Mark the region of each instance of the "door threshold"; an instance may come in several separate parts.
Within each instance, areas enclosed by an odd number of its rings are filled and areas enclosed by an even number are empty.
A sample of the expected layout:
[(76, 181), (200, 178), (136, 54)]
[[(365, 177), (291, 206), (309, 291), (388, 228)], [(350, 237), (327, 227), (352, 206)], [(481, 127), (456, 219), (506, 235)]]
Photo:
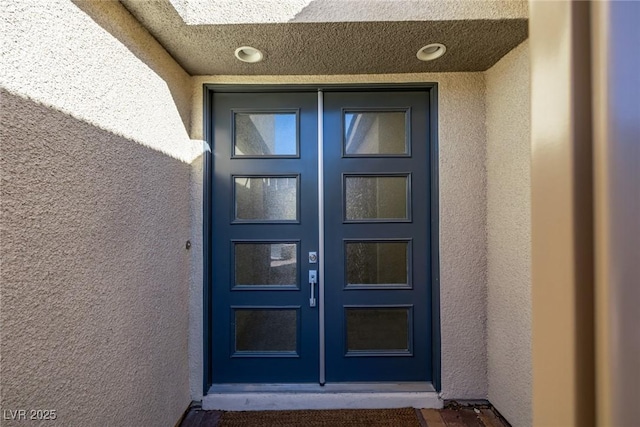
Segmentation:
[(418, 408), (433, 408), (438, 409), (443, 407), (443, 401), (430, 382), (408, 382), (394, 383), (387, 382), (383, 383), (328, 383), (324, 386), (316, 384), (214, 384), (202, 401), (202, 409), (209, 410), (241, 411), (264, 410), (328, 409), (375, 409), (409, 407)]

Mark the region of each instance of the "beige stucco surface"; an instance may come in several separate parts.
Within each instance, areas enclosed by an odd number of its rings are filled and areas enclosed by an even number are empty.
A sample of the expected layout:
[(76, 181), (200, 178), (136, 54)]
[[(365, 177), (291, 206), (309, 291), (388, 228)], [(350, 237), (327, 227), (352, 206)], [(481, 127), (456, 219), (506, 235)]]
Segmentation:
[[(429, 74), (305, 76), (194, 76), (193, 97), (193, 138), (202, 139), (202, 88), (204, 83), (230, 84), (365, 83), (438, 82), (439, 98), (440, 236), (440, 269), (442, 356), (442, 394), (444, 398), (471, 399), (487, 399), (486, 302), (486, 208), (485, 133), (485, 81), (483, 73), (441, 73)], [(194, 340), (202, 335), (202, 322), (197, 322), (192, 325), (191, 335), (193, 344), (190, 350), (191, 382), (200, 388), (202, 349)], [(202, 272), (200, 268), (193, 274), (191, 308), (201, 313), (202, 294), (198, 287), (202, 279)], [(201, 183), (202, 166), (199, 160), (194, 163), (193, 181)], [(194, 191), (194, 216), (200, 215), (200, 193)], [(199, 227), (193, 230), (194, 235), (200, 231)]]
[(531, 385), (531, 273), (530, 130), (530, 83), (528, 45), (528, 40), (512, 51), (486, 72), (487, 101), (486, 105), (487, 149), (487, 330), (488, 374), (488, 396), (490, 401), (513, 426), (532, 426)]
[[(188, 297), (190, 254), (184, 247), (190, 236), (190, 161), (202, 147), (190, 141), (187, 132), (190, 121), (191, 79), (118, 2), (8, 1), (2, 2), (1, 141), (1, 284), (1, 409), (56, 409), (57, 421), (44, 421), (42, 425), (79, 426), (118, 425), (174, 426), (190, 401), (188, 381)], [(32, 422), (2, 420), (2, 426), (37, 424)]]
[[(3, 409), (57, 409), (58, 425), (172, 425), (191, 400), (202, 396), (202, 147), (202, 87), (203, 83), (257, 84), (437, 82), (439, 91), (440, 267), (443, 399), (484, 399), (491, 395), (487, 347), (488, 334), (487, 303), (487, 236), (493, 223), (487, 223), (487, 206), (494, 206), (487, 192), (493, 157), (487, 157), (487, 140), (496, 111), (504, 111), (512, 100), (485, 89), (496, 82), (483, 73), (434, 73), (312, 76), (189, 76), (118, 2), (54, 1), (44, 3), (12, 1), (2, 3), (1, 124), (2, 215), (0, 249), (2, 256), (0, 295), (2, 377), (1, 404)], [(523, 68), (523, 47), (491, 73), (507, 76), (509, 87), (521, 89), (522, 79), (506, 68)], [(497, 186), (499, 197), (517, 189)], [(514, 234), (496, 236), (512, 244)], [(194, 244), (189, 252), (184, 248), (187, 238)], [(520, 206), (504, 215), (520, 215)]]
[(240, 2), (233, 0), (219, 0), (214, 2), (207, 0), (163, 0), (170, 3), (186, 24), (193, 25), (306, 22), (320, 22), (413, 21), (424, 21), (474, 19), (515, 19), (528, 17), (527, 0), (338, 0), (289, 0), (285, 2), (278, 0), (247, 0)]
[[(364, 18), (355, 22), (307, 22), (258, 24), (186, 25), (168, 0), (154, 1), (120, 0), (123, 4), (191, 75), (325, 75), (465, 72), (485, 71), (527, 37), (527, 20), (522, 18), (499, 19), (504, 15), (485, 6), (485, 2), (472, 3), (456, 2), (451, 4), (468, 4), (467, 10), (481, 10), (490, 13), (482, 19), (465, 19), (465, 14), (460, 10), (461, 18), (442, 20), (368, 20)], [(447, 54), (436, 60), (425, 62), (417, 59), (416, 54), (421, 47), (434, 42), (443, 43), (448, 49)], [(264, 54), (263, 60), (257, 63), (249, 64), (238, 61), (233, 54), (236, 49), (247, 45), (260, 49)], [(450, 2), (439, 2), (439, 6), (428, 10), (445, 11)], [(385, 0), (384, 5), (396, 7), (400, 3)], [(512, 2), (518, 5), (526, 11), (526, 3)], [(246, 2), (237, 2), (236, 7), (246, 7)]]

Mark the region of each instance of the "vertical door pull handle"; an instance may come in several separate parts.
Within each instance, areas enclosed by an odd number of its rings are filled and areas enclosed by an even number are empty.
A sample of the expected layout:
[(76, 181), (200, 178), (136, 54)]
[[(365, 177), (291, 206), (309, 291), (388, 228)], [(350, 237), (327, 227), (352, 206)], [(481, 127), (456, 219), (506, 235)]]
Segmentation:
[(316, 283), (317, 285), (317, 270), (309, 270), (309, 275), (310, 293), (310, 297), (309, 301), (310, 307), (316, 307), (315, 288)]

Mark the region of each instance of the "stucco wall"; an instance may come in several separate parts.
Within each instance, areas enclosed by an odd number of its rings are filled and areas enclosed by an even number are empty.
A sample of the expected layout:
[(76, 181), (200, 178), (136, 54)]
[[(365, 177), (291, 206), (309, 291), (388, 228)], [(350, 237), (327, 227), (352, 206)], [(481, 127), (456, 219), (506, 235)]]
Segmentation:
[[(485, 145), (485, 82), (483, 73), (442, 73), (438, 74), (301, 76), (194, 76), (193, 97), (193, 137), (202, 139), (202, 85), (206, 83), (243, 84), (315, 83), (437, 82), (439, 91), (440, 207), (440, 250), (442, 358), (442, 394), (445, 399), (487, 399), (486, 302), (486, 196)], [(202, 364), (202, 345), (197, 343), (197, 338), (202, 337), (202, 320), (192, 323), (190, 355), (191, 378), (193, 398), (197, 398), (201, 392)], [(202, 313), (201, 264), (194, 266), (191, 301), (192, 313)], [(202, 179), (202, 165), (200, 159), (192, 163), (194, 188)], [(200, 216), (201, 192), (193, 191), (194, 218)], [(193, 230), (194, 236), (202, 230), (198, 228)]]
[(487, 257), (487, 284), (488, 288), (487, 329), (489, 401), (515, 426), (532, 426), (531, 363), (531, 245), (530, 148), (530, 95), (529, 46), (526, 40), (486, 72), (487, 104)]
[[(42, 425), (87, 426), (99, 425), (174, 426), (190, 401), (188, 381), (188, 279), (191, 254), (184, 247), (190, 237), (190, 161), (202, 147), (190, 141), (187, 132), (190, 121), (191, 79), (118, 2), (54, 1), (2, 1), (1, 127), (2, 215), (0, 245), (1, 259), (1, 406), (3, 410), (56, 409), (57, 420)], [(26, 422), (4, 420), (2, 426), (22, 425)]]
[(477, 1), (461, 0), (396, 0), (392, 1), (378, 0), (358, 0), (354, 1), (336, 0), (290, 0), (286, 2), (266, 3), (260, 0), (246, 0), (241, 3), (234, 0), (218, 0), (214, 2), (207, 1), (169, 0), (177, 12), (188, 25), (308, 22), (323, 22), (410, 21), (462, 20), (479, 19), (501, 19), (528, 18), (527, 0), (483, 0), (480, 5)]

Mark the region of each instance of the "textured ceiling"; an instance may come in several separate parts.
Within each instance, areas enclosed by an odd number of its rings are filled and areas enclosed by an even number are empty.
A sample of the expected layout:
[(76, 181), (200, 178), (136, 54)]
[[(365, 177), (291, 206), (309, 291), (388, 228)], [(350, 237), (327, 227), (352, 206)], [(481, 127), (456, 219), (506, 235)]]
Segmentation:
[[(526, 18), (416, 21), (321, 22), (261, 24), (187, 25), (168, 0), (143, 1), (139, 0), (120, 0), (125, 6), (191, 75), (281, 75), (374, 74), (416, 72), (485, 71), (512, 49), (527, 38), (527, 22)], [(448, 50), (443, 57), (430, 62), (419, 61), (415, 55), (420, 47), (433, 42), (446, 44)], [(261, 63), (245, 64), (234, 58), (234, 50), (243, 44), (261, 49), (266, 56)]]

